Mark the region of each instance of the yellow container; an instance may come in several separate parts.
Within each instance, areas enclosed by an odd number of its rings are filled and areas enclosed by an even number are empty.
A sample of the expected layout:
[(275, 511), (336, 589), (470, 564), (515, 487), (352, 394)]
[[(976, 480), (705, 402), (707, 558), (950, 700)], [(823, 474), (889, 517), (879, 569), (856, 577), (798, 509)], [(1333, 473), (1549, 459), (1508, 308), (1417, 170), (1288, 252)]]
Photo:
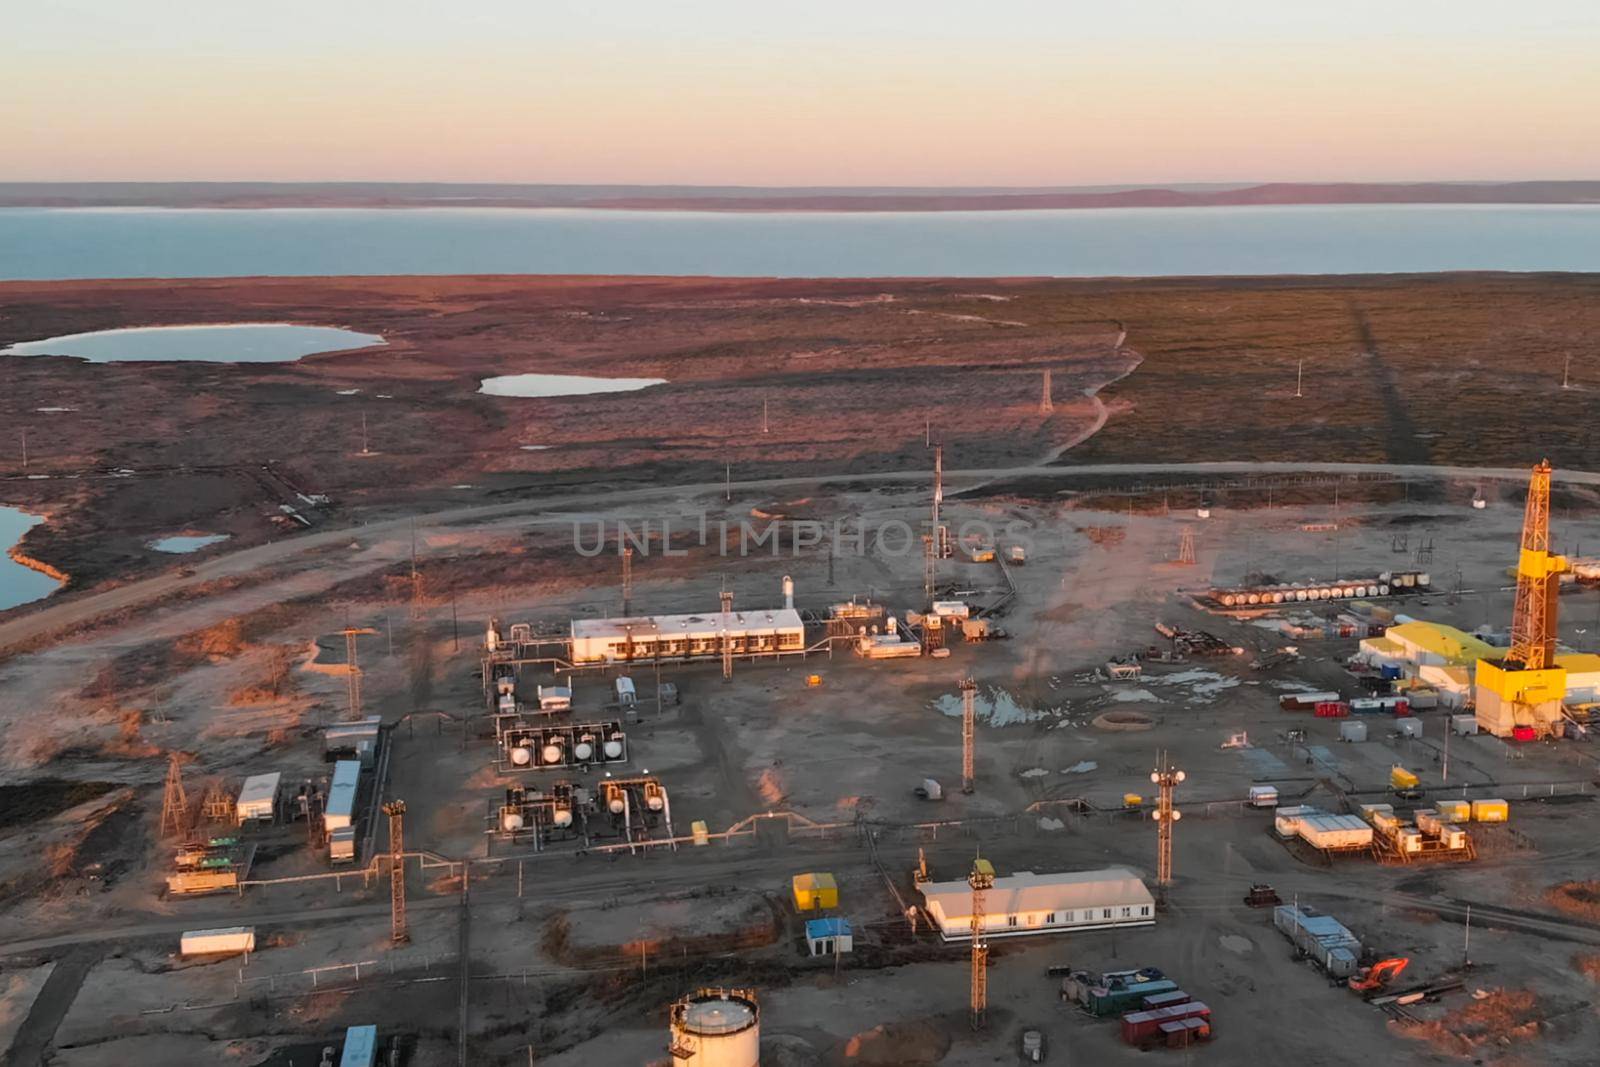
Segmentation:
[(1504, 822), (1508, 820), (1509, 814), (1509, 805), (1504, 799), (1483, 799), (1472, 801), (1471, 806), (1471, 816), (1474, 821), (1485, 822)]
[(1390, 781), (1393, 788), (1400, 789), (1409, 789), (1417, 787), (1420, 780), (1417, 775), (1399, 766), (1391, 767)]
[(1449, 823), (1456, 823), (1468, 821), (1472, 818), (1472, 805), (1466, 800), (1441, 800), (1436, 803), (1436, 809), (1442, 821)]
[(818, 674), (809, 674), (806, 679), (806, 685), (809, 687), (819, 687), (823, 684), (822, 677)]
[(806, 911), (837, 908), (839, 900), (837, 884), (832, 874), (825, 872), (812, 872), (794, 876), (792, 880), (792, 890), (796, 911)]
[(691, 829), (694, 846), (704, 846), (709, 845), (709, 832), (707, 824), (704, 820), (695, 820), (691, 825)]
[(1391, 812), (1374, 812), (1370, 820), (1371, 824), (1385, 835), (1392, 836), (1400, 829), (1400, 819)]

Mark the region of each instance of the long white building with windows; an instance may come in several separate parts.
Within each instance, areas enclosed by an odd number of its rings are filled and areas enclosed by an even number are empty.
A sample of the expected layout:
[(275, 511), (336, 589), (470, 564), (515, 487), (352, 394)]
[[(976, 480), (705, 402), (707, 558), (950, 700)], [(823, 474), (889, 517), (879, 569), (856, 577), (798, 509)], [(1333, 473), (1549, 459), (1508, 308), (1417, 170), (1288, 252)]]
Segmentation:
[(571, 651), (573, 664), (621, 663), (644, 660), (688, 660), (721, 657), (725, 643), (735, 656), (799, 654), (804, 651), (805, 626), (799, 612), (791, 608), (769, 610), (714, 612), (686, 615), (665, 615), (576, 620), (571, 622)]
[[(1128, 868), (1115, 867), (1098, 870), (1047, 874), (1021, 872), (996, 879), (993, 887), (985, 892), (983, 929), (990, 938), (1043, 934), (1127, 926), (1143, 926), (1155, 923), (1155, 900), (1137, 874)], [(923, 883), (924, 909), (938, 926), (943, 940), (953, 942), (971, 940), (972, 892), (967, 880)]]

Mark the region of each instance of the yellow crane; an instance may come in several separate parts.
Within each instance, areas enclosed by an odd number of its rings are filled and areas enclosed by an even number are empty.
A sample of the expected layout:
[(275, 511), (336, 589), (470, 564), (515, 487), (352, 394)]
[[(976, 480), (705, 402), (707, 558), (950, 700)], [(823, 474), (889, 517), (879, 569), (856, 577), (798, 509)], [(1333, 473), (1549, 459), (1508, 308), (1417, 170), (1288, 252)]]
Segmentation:
[(1537, 736), (1551, 733), (1560, 719), (1567, 686), (1566, 670), (1556, 663), (1556, 646), (1559, 576), (1570, 568), (1566, 558), (1550, 551), (1550, 464), (1546, 459), (1532, 469), (1522, 530), (1510, 650), (1503, 661), (1479, 660), (1476, 672), (1476, 716), (1479, 727), (1497, 736), (1512, 736), (1517, 727), (1531, 728)]

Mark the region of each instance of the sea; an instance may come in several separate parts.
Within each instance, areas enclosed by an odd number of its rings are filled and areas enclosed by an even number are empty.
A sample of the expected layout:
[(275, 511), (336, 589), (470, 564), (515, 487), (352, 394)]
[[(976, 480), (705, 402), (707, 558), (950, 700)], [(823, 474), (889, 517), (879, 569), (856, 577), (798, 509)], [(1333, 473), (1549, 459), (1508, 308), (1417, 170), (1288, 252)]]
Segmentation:
[(1340, 205), (893, 213), (740, 213), (490, 208), (215, 210), (183, 209), (0, 209), (0, 279), (451, 274), (592, 274), (827, 277), (1186, 276), (1348, 274), (1490, 270), (1521, 271), (1600, 271), (1600, 205)]

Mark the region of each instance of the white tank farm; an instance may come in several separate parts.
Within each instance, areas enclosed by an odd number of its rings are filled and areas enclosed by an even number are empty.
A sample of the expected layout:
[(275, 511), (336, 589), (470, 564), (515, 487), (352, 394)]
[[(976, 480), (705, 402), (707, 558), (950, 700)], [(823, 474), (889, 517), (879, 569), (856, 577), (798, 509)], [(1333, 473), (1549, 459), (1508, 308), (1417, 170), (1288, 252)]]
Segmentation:
[(674, 1005), (671, 1020), (672, 1059), (685, 1067), (759, 1067), (760, 1056), (759, 1008), (753, 994), (737, 991), (722, 992), (703, 990)]

